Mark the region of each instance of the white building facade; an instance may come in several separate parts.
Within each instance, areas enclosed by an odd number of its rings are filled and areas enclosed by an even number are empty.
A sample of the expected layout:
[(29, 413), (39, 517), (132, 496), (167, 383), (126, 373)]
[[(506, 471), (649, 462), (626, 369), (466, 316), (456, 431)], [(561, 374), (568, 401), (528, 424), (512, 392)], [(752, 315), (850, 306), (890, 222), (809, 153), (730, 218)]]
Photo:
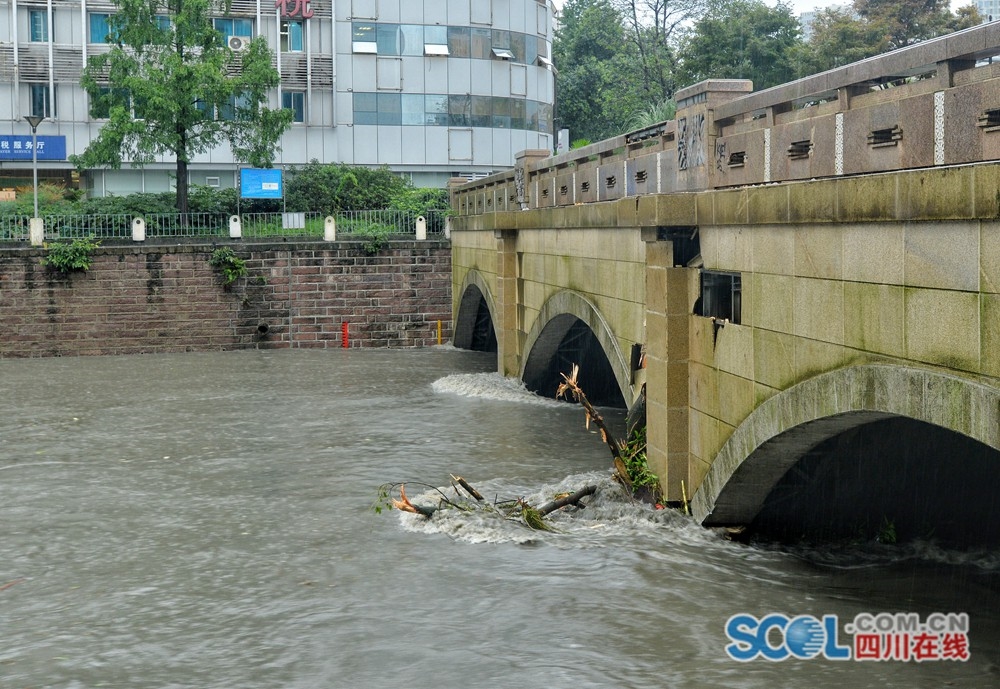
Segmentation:
[[(513, 166), (516, 151), (553, 148), (552, 117), (554, 78), (551, 56), (553, 6), (547, 0), (234, 0), (228, 13), (215, 18), (215, 26), (232, 50), (240, 50), (245, 40), (264, 35), (274, 52), (282, 83), (271, 95), (271, 107), (290, 107), (296, 120), (283, 135), (275, 166), (302, 165), (310, 161), (386, 166), (422, 186), (443, 186), (450, 177), (475, 177)], [(94, 196), (171, 190), (174, 161), (167, 159), (135, 169), (126, 164), (119, 170), (87, 170), (78, 178), (65, 156), (82, 153), (103, 122), (78, 82), (88, 57), (107, 50), (107, 20), (116, 10), (111, 0), (0, 0), (0, 188), (31, 181), (30, 128), (24, 116), (45, 115), (37, 131), (39, 177), (86, 187)], [(189, 166), (191, 183), (225, 187), (236, 186), (241, 164), (225, 146), (200, 157)]]

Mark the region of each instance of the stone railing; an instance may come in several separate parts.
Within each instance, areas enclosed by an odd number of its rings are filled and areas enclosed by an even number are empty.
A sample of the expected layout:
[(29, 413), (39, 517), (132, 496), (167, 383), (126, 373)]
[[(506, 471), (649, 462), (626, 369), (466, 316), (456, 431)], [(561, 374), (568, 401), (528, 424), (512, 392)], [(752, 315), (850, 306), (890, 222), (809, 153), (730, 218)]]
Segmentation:
[(1000, 58), (1000, 22), (985, 24), (758, 92), (745, 80), (709, 80), (678, 91), (676, 119), (554, 156), (538, 149), (517, 154), (514, 169), (471, 182), (452, 180), (453, 208), (460, 215), (575, 205), (646, 194), (697, 191), (760, 184), (1000, 160)]

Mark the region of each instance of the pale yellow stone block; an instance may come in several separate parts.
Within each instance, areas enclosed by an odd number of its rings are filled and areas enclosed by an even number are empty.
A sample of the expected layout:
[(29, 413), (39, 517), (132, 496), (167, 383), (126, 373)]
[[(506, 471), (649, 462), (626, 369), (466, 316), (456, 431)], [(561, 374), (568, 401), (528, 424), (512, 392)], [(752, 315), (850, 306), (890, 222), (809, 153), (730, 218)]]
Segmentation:
[(657, 313), (665, 315), (667, 311), (668, 296), (667, 291), (667, 270), (659, 266), (648, 267), (645, 272), (646, 288), (646, 306), (647, 312)]
[(837, 217), (840, 222), (853, 223), (871, 221), (888, 221), (896, 219), (897, 199), (897, 188), (895, 175), (862, 175), (836, 180), (837, 198)]
[(842, 344), (844, 340), (844, 285), (842, 281), (796, 278), (794, 286), (794, 333), (799, 336), (838, 344)]
[(906, 356), (904, 341), (904, 288), (898, 286), (844, 282), (844, 344), (849, 347), (871, 352), (902, 358)]
[(716, 336), (716, 343), (714, 356), (715, 364), (719, 370), (748, 379), (752, 379), (754, 358), (753, 351), (753, 331), (751, 327), (733, 324), (729, 324), (719, 330)]
[(755, 225), (762, 225), (788, 222), (789, 214), (789, 196), (788, 185), (776, 185), (752, 188), (748, 190), (748, 221)]
[(1000, 221), (993, 220), (987, 221), (980, 222), (980, 282), (981, 292), (1000, 293)]
[(718, 255), (713, 267), (718, 270), (739, 272), (752, 270), (753, 243), (752, 238), (752, 230), (743, 226), (727, 226), (716, 228), (715, 232), (718, 236)]
[(794, 371), (794, 336), (754, 328), (754, 365), (755, 381), (776, 389), (784, 389), (795, 382)]
[(839, 227), (831, 225), (823, 226), (814, 226), (796, 227), (794, 231), (795, 251), (795, 275), (805, 277), (831, 279), (842, 279), (843, 237)]
[(980, 259), (979, 252), (980, 231), (976, 223), (910, 223), (904, 228), (904, 279), (906, 285), (951, 290), (978, 291)]
[(689, 359), (710, 366), (714, 366), (714, 325), (711, 319), (705, 317), (693, 316), (688, 319), (689, 329)]
[(980, 296), (981, 308), (981, 322), (982, 351), (981, 373), (1000, 378), (1000, 294), (984, 294)]
[(749, 192), (745, 189), (729, 190), (711, 192), (713, 199), (714, 220), (713, 224), (719, 225), (734, 224), (746, 224), (749, 220)]
[(781, 275), (792, 275), (794, 270), (795, 246), (795, 229), (786, 225), (771, 225), (753, 227), (752, 234), (753, 272)]
[(699, 245), (704, 266), (709, 269), (715, 269), (719, 264), (720, 248), (720, 244), (727, 228), (723, 227), (709, 226), (704, 226), (699, 229)]
[(801, 338), (797, 338), (794, 345), (795, 349), (795, 377), (798, 382), (835, 369), (843, 366), (848, 359), (848, 351), (842, 346), (820, 341)]
[(752, 380), (720, 371), (718, 379), (719, 411), (720, 421), (737, 428), (754, 409), (754, 385)]
[(907, 288), (905, 294), (905, 330), (907, 356), (913, 360), (969, 371), (978, 371), (980, 363), (980, 312), (979, 295), (974, 293), (914, 288)]
[(904, 233), (902, 225), (891, 223), (866, 225), (849, 225), (843, 227), (843, 275), (845, 280), (861, 282), (902, 285), (904, 278)]
[(752, 321), (755, 327), (786, 333), (792, 332), (794, 321), (794, 278), (790, 276), (761, 273), (755, 273), (752, 283)]
[(719, 393), (717, 373), (715, 369), (693, 361), (689, 367), (689, 397), (691, 407), (699, 410), (713, 417), (719, 417)]

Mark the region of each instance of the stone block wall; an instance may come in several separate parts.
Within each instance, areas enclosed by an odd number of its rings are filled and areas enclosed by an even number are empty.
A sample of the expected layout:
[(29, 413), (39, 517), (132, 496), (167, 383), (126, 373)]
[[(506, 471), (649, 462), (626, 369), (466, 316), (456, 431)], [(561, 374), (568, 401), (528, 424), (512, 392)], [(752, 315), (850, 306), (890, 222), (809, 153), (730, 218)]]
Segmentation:
[(0, 311), (4, 324), (0, 337), (0, 357), (125, 354), (261, 348), (341, 348), (343, 323), (348, 323), (348, 347), (417, 347), (438, 344), (439, 324), (442, 342), (451, 340), (451, 251), (447, 241), (394, 241), (375, 256), (365, 255), (360, 242), (319, 242), (227, 243), (246, 263), (249, 275), (228, 286), (208, 261), (215, 245), (157, 246), (103, 246), (96, 250), (90, 271), (63, 276), (40, 265), (45, 249), (0, 249)]

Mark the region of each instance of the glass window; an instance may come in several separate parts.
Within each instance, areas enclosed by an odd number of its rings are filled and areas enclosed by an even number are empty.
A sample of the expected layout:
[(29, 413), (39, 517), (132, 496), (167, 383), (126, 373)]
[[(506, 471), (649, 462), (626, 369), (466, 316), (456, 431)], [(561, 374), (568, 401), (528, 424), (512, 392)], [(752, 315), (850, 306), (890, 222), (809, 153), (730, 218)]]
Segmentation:
[(552, 127), (552, 106), (545, 103), (539, 103), (538, 118), (538, 131), (542, 133), (551, 133)]
[(282, 91), (282, 107), (293, 111), (293, 122), (299, 123), (303, 123), (305, 120), (304, 114), (305, 96), (304, 92), (288, 91)]
[(510, 49), (514, 56), (513, 60), (518, 63), (527, 64), (526, 57), (526, 38), (525, 34), (519, 33), (512, 33), (511, 36)]
[(424, 33), (424, 27), (421, 25), (401, 25), (399, 29), (400, 43), (399, 47), (401, 55), (408, 56), (423, 55), (425, 42)]
[(352, 50), (356, 53), (377, 53), (376, 32), (376, 27), (375, 23), (369, 22), (354, 22), (352, 25)]
[(395, 24), (376, 24), (376, 34), (377, 50), (379, 55), (399, 55), (399, 25)]
[(448, 27), (440, 26), (424, 26), (424, 43), (434, 45), (449, 45), (449, 31)]
[(511, 125), (510, 110), (510, 99), (505, 97), (492, 97), (492, 126), (495, 128), (509, 129)]
[(424, 96), (417, 94), (402, 94), (401, 99), (401, 106), (402, 114), (401, 123), (404, 125), (422, 125), (425, 123), (424, 114)]
[(471, 126), (471, 97), (468, 95), (452, 95), (448, 97), (449, 105), (449, 112), (448, 125), (453, 126), (466, 127)]
[(353, 122), (357, 125), (372, 125), (377, 124), (377, 101), (376, 94), (372, 93), (355, 93), (353, 98), (354, 108), (354, 117)]
[(466, 27), (448, 27), (447, 32), (447, 37), (450, 56), (468, 58), (471, 54), (471, 38), (470, 29)]
[(106, 119), (110, 118), (112, 107), (124, 107), (131, 110), (131, 100), (129, 91), (126, 89), (111, 89), (107, 87), (101, 87), (97, 98), (92, 98), (90, 105), (90, 114), (93, 119)]
[(378, 111), (377, 124), (382, 125), (401, 125), (401, 99), (400, 94), (390, 93), (377, 93), (377, 97)]
[(538, 55), (538, 40), (536, 36), (532, 35), (525, 35), (525, 58), (523, 62), (530, 65), (534, 64)]
[(526, 105), (524, 100), (518, 99), (510, 99), (510, 125), (512, 129), (520, 129), (522, 130), (526, 128)]
[(492, 47), (497, 48), (510, 49), (510, 43), (511, 41), (510, 32), (506, 30), (492, 30)]
[(44, 42), (48, 41), (48, 20), (46, 11), (42, 10), (30, 10), (29, 15), (30, 42)]
[(242, 95), (234, 95), (230, 96), (226, 103), (220, 106), (219, 111), (219, 119), (230, 121), (240, 119), (244, 119), (245, 111), (249, 104), (247, 97)]
[(425, 95), (426, 124), (437, 126), (447, 126), (449, 118), (448, 112), (449, 108), (449, 99), (447, 95)]
[(230, 36), (253, 37), (253, 29), (252, 20), (241, 18), (214, 18), (214, 28), (223, 35), (223, 44)]
[(472, 119), (471, 123), (473, 127), (492, 127), (492, 105), (490, 96), (471, 96), (471, 105)]
[(156, 15), (155, 22), (156, 20), (156, 26), (161, 30), (171, 30), (172, 22), (169, 16), (165, 15)]
[(471, 57), (479, 59), (489, 59), (493, 56), (491, 52), (492, 46), (492, 33), (490, 29), (480, 29), (476, 28), (471, 30)]
[(538, 102), (536, 101), (530, 100), (525, 102), (526, 118), (526, 129), (533, 131), (538, 131)]
[(103, 13), (91, 13), (89, 16), (89, 24), (90, 32), (89, 41), (92, 43), (107, 43), (111, 33), (109, 21), (111, 15)]
[(32, 116), (39, 116), (48, 118), (52, 118), (51, 102), (49, 86), (45, 84), (32, 84), (29, 86), (30, 92), (30, 108)]
[(283, 52), (299, 52), (303, 51), (303, 21), (299, 20), (282, 20), (280, 47)]

